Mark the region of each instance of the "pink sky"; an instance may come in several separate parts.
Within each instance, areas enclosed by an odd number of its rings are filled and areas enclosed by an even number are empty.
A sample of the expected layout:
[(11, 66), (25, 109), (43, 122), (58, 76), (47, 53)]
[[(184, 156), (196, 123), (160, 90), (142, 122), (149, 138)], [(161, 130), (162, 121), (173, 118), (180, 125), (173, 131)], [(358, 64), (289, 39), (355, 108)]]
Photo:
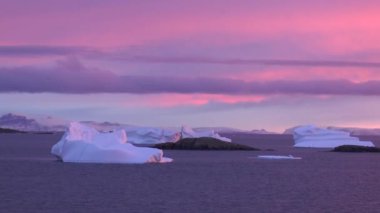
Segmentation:
[[(52, 2), (47, 0), (25, 1), (17, 0), (1, 1), (0, 28), (0, 100), (0, 113), (11, 112), (16, 103), (24, 105), (34, 98), (44, 103), (30, 108), (16, 107), (19, 113), (47, 113), (58, 116), (91, 120), (112, 120), (120, 122), (161, 125), (178, 125), (185, 123), (196, 126), (233, 126), (248, 129), (264, 127), (277, 130), (301, 123), (306, 123), (367, 126), (380, 127), (380, 113), (369, 109), (380, 107), (380, 15), (380, 2), (372, 0), (355, 1), (351, 0), (310, 1), (296, 0), (282, 1), (278, 0), (238, 1), (226, 0), (194, 1), (98, 1), (94, 0)], [(96, 103), (94, 98), (96, 94), (109, 101), (105, 103)], [(157, 116), (151, 120), (147, 119), (154, 111), (167, 116)], [(57, 97), (61, 98), (60, 105), (56, 104)], [(222, 117), (229, 114), (229, 121)], [(129, 113), (122, 112), (125, 107)]]

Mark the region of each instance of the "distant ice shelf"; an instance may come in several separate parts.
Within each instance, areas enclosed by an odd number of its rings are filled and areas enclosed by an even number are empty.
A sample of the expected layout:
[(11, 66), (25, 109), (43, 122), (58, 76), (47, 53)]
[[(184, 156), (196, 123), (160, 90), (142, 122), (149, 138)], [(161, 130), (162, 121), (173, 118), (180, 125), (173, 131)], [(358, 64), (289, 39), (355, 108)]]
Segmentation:
[(350, 136), (350, 133), (348, 132), (323, 128), (319, 128), (313, 125), (303, 125), (305, 126), (300, 126), (294, 129), (293, 133), (294, 143), (295, 141), (294, 147), (300, 147), (323, 148), (334, 148), (343, 145), (352, 145), (363, 146), (374, 147), (373, 143), (369, 141), (360, 141), (359, 138)]
[(170, 129), (150, 127), (130, 127), (124, 128), (128, 136), (127, 143), (140, 144), (156, 144), (170, 142), (176, 142), (180, 140), (180, 139), (189, 138), (210, 137), (215, 138), (221, 140), (225, 142), (231, 142), (231, 139), (224, 137), (220, 136), (219, 134), (212, 130), (195, 131), (191, 128), (187, 126), (182, 126), (181, 131)]

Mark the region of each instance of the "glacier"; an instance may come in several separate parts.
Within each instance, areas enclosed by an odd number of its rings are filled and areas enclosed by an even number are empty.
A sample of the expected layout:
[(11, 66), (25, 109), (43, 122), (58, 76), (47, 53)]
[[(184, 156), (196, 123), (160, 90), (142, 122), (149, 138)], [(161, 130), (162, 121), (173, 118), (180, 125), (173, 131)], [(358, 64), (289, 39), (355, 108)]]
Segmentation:
[(343, 145), (352, 145), (363, 146), (374, 147), (373, 143), (369, 141), (360, 141), (359, 138), (350, 136), (349, 132), (342, 131), (316, 127), (315, 125), (304, 125), (296, 127), (293, 131), (293, 137), (295, 142), (294, 147), (301, 147), (324, 148), (334, 148)]
[(59, 142), (52, 146), (51, 153), (56, 156), (64, 162), (83, 163), (131, 163), (135, 164), (146, 163), (164, 163), (173, 161), (171, 158), (163, 157), (163, 151), (155, 148), (137, 147), (127, 142), (127, 135), (124, 129), (112, 131), (113, 132), (102, 133), (93, 128), (77, 122), (72, 122), (67, 130)]

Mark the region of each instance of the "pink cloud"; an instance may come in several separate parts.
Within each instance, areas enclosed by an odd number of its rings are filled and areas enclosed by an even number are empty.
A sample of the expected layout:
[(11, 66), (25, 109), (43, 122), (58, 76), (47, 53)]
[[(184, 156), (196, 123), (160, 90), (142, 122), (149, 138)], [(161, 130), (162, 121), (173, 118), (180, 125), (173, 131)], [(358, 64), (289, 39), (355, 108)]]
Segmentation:
[(286, 68), (282, 67), (281, 69), (271, 69), (259, 71), (240, 71), (236, 73), (227, 73), (223, 74), (223, 77), (240, 80), (253, 81), (267, 81), (288, 80), (290, 79), (298, 81), (317, 80), (315, 79), (324, 80), (338, 80), (343, 79), (351, 81), (357, 83), (369, 81), (374, 80), (380, 80), (380, 73), (376, 70), (371, 70), (359, 68), (360, 69), (354, 69), (346, 68), (342, 69), (330, 68), (326, 67), (322, 68), (302, 68), (304, 69)]
[(252, 95), (230, 95), (208, 94), (182, 94), (174, 93), (172, 94), (164, 93), (162, 94), (147, 94), (144, 99), (138, 98), (126, 101), (122, 104), (125, 106), (136, 107), (134, 106), (151, 107), (159, 107), (166, 108), (182, 106), (203, 106), (212, 103), (230, 104), (247, 103), (260, 103), (268, 98), (264, 96)]
[[(28, 10), (20, 10), (21, 6), (14, 6), (15, 14), (9, 14), (2, 17), (2, 28), (7, 30), (2, 33), (1, 44), (27, 44), (31, 43), (46, 44), (101, 46), (114, 46), (133, 45), (160, 40), (170, 40), (178, 38), (193, 39), (203, 39), (208, 42), (220, 45), (228, 45), (253, 41), (260, 39), (291, 37), (295, 38), (312, 37), (303, 45), (336, 53), (340, 53), (348, 51), (357, 51), (373, 47), (380, 42), (380, 15), (375, 4), (370, 1), (352, 2), (344, 4), (332, 1), (313, 4), (309, 2), (299, 1), (292, 1), (280, 6), (269, 2), (253, 3), (244, 1), (240, 4), (234, 3), (231, 11), (232, 1), (224, 1), (206, 5), (200, 1), (184, 3), (173, 2), (165, 4), (158, 3), (140, 3), (132, 4), (119, 2), (115, 4), (103, 2), (104, 3), (78, 5), (78, 8), (67, 7), (44, 6), (43, 8), (28, 6)], [(42, 8), (49, 12), (42, 13)]]
[[(265, 95), (288, 94), (331, 95), (379, 95), (380, 81), (372, 80), (356, 83), (346, 79), (316, 79), (304, 80), (287, 78), (283, 80), (257, 81), (249, 81), (246, 79), (233, 79), (221, 77), (196, 77), (164, 76), (154, 75), (150, 76), (128, 75), (121, 76), (106, 70), (87, 68), (75, 59), (61, 61), (54, 67), (45, 68), (41, 67), (32, 67), (0, 68), (0, 92), (28, 92), (32, 93), (41, 92), (70, 93), (120, 93), (143, 94), (177, 93), (186, 94), (195, 94), (202, 93), (224, 95)], [(215, 101), (224, 100), (224, 102), (233, 101), (235, 99), (228, 99), (227, 96), (214, 96)], [(201, 104), (205, 102), (201, 97), (192, 100)]]

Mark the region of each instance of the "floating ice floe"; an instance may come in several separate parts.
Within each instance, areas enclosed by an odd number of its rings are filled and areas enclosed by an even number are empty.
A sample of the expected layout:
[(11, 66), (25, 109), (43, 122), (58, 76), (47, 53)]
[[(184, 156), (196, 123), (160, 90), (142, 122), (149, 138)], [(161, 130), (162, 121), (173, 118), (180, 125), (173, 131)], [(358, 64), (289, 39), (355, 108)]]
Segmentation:
[(56, 156), (64, 162), (89, 163), (152, 163), (157, 162), (161, 163), (173, 161), (169, 158), (163, 157), (163, 151), (155, 148), (137, 147), (127, 142), (127, 135), (125, 130), (119, 130), (107, 133), (100, 133), (95, 129), (76, 122), (72, 122), (60, 141), (51, 148), (51, 153)]
[(224, 137), (221, 136), (213, 130), (209, 131), (201, 131), (195, 132), (194, 130), (187, 126), (182, 126), (181, 131), (181, 138), (191, 138), (208, 137), (215, 138), (225, 142), (231, 142), (231, 139)]
[(271, 159), (275, 160), (288, 159), (294, 160), (303, 159), (300, 157), (295, 157), (291, 155), (286, 156), (276, 155), (260, 155), (256, 158), (263, 159)]
[(295, 143), (294, 147), (302, 147), (325, 148), (334, 148), (338, 146), (345, 145), (354, 145), (363, 146), (374, 147), (373, 143), (369, 141), (360, 141), (359, 138), (350, 136), (351, 133), (337, 130), (332, 130), (323, 128), (319, 128), (313, 125), (306, 125), (295, 128), (293, 132), (293, 136)]

